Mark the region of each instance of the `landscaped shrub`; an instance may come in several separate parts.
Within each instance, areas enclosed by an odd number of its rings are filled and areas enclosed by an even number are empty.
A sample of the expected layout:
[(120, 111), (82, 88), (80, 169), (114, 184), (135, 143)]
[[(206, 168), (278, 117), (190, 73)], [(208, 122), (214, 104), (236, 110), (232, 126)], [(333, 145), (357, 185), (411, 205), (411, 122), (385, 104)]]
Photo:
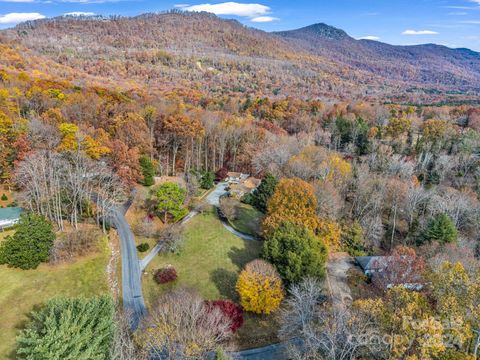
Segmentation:
[(177, 278), (177, 274), (175, 268), (171, 266), (165, 268), (159, 269), (155, 272), (154, 277), (155, 281), (159, 284), (166, 284), (175, 281)]
[(230, 329), (234, 334), (242, 325), (244, 320), (243, 317), (243, 311), (241, 307), (230, 300), (216, 300), (214, 301), (208, 301), (207, 304), (210, 308), (217, 308), (221, 310), (224, 315), (230, 319), (231, 323)]
[(7, 195), (3, 193), (1, 197), (2, 202), (3, 201), (7, 201), (8, 199)]
[(139, 252), (145, 252), (149, 250), (150, 246), (148, 243), (142, 243), (140, 244), (136, 247)]
[(27, 213), (22, 215), (16, 227), (16, 233), (12, 236), (8, 236), (3, 242), (0, 247), (0, 264), (7, 264), (12, 267), (17, 267), (23, 269), (35, 269), (42, 262), (46, 262), (49, 258), (50, 250), (56, 237), (51, 223), (41, 215), (36, 215), (32, 213)]

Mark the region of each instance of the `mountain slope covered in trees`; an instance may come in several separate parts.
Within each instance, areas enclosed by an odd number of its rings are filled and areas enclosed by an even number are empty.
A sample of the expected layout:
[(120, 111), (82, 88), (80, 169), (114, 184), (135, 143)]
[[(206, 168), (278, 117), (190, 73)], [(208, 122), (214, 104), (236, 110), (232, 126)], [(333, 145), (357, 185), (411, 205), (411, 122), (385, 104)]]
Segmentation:
[(306, 50), (335, 62), (350, 66), (354, 70), (362, 70), (377, 74), (388, 80), (394, 80), (405, 83), (444, 87), (457, 87), (461, 89), (478, 87), (480, 79), (480, 54), (467, 49), (451, 49), (444, 46), (432, 44), (409, 46), (395, 46), (371, 40), (355, 40), (342, 30), (331, 27), (325, 24), (316, 24), (300, 29), (275, 33), (280, 37), (300, 46)]
[(324, 24), (317, 24), (301, 29), (276, 33), (270, 33), (246, 27), (236, 21), (221, 19), (211, 14), (173, 12), (161, 14), (147, 14), (130, 18), (57, 18), (26, 23), (2, 32), (2, 42), (19, 42), (37, 55), (91, 75), (108, 79), (124, 86), (135, 86), (164, 89), (172, 86), (189, 88), (192, 83), (198, 89), (212, 93), (248, 93), (267, 96), (286, 95), (344, 99), (374, 97), (394, 101), (400, 97), (432, 97), (439, 92), (460, 93), (464, 96), (473, 95), (480, 87), (480, 54), (466, 49), (451, 49), (436, 45), (400, 47), (373, 41), (355, 40), (342, 31)]

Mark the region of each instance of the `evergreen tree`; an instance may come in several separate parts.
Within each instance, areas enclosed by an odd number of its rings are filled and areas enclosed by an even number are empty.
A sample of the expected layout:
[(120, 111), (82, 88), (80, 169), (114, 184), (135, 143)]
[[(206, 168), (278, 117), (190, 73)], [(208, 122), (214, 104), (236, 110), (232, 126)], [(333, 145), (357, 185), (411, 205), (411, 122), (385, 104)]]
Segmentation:
[(156, 192), (157, 208), (158, 211), (163, 214), (164, 219), (164, 223), (167, 223), (167, 219), (168, 214), (172, 215), (175, 220), (179, 219), (185, 214), (187, 210), (183, 206), (186, 196), (186, 190), (180, 187), (177, 183), (168, 182), (161, 185)]
[(151, 159), (150, 158), (146, 156), (141, 156), (143, 157), (140, 157), (139, 161), (142, 171), (143, 176), (143, 180), (142, 184), (145, 186), (152, 186), (154, 183), (155, 168), (153, 163)]
[(327, 259), (327, 251), (325, 246), (322, 241), (315, 236), (312, 232), (303, 226), (290, 223), (284, 222), (268, 237), (264, 243), (263, 252), (263, 258), (272, 263), (277, 269), (280, 275), (286, 282), (291, 283), (299, 282), (303, 278), (309, 276), (318, 278), (322, 278), (325, 274), (325, 266)]
[(201, 178), (200, 185), (202, 189), (208, 190), (214, 187), (215, 174), (213, 172), (209, 171), (205, 171), (202, 175)]
[(49, 257), (49, 253), (55, 239), (55, 235), (52, 224), (42, 216), (31, 213), (27, 213), (22, 215), (13, 236), (7, 236), (5, 240), (0, 246), (0, 264), (7, 264), (12, 267), (17, 267), (23, 269), (36, 269), (41, 262), (46, 262)]
[(368, 251), (365, 242), (363, 230), (360, 224), (356, 221), (350, 225), (346, 225), (342, 227), (341, 238), (342, 248), (352, 256), (366, 256)]
[(435, 216), (429, 223), (423, 235), (424, 240), (428, 242), (434, 241), (438, 241), (443, 244), (446, 243), (451, 243), (456, 241), (458, 237), (458, 233), (454, 223), (446, 214), (442, 213)]
[(272, 174), (267, 174), (264, 178), (260, 184), (257, 189), (255, 189), (251, 195), (247, 197), (245, 202), (253, 206), (265, 214), (267, 210), (267, 203), (268, 201), (274, 193), (278, 183), (278, 181)]
[(114, 304), (110, 296), (102, 296), (89, 299), (81, 298), (60, 298), (50, 300), (45, 307), (38, 311), (32, 313), (32, 320), (17, 338), (17, 354), (18, 358), (41, 360), (97, 360), (110, 359), (110, 351), (114, 334)]

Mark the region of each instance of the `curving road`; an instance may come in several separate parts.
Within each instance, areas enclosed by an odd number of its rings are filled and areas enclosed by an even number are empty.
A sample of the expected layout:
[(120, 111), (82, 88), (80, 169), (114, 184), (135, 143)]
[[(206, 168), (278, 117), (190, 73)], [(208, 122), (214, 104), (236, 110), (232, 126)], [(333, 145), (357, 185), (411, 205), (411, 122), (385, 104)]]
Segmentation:
[[(133, 233), (125, 217), (125, 214), (133, 201), (133, 194), (132, 197), (124, 204), (112, 210), (109, 219), (111, 223), (117, 230), (120, 239), (122, 258), (122, 290), (123, 302), (125, 313), (130, 315), (130, 326), (132, 330), (136, 329), (142, 319), (146, 316), (147, 312), (144, 301), (141, 284), (141, 272), (160, 250), (162, 245), (158, 244), (142, 261), (139, 261)], [(296, 345), (301, 345), (301, 340), (296, 339), (285, 342), (271, 345), (264, 347), (237, 352), (232, 354), (236, 359), (255, 360), (285, 360), (289, 359), (288, 352), (289, 346)], [(207, 202), (215, 206), (219, 206), (219, 199), (226, 191), (227, 183), (220, 183), (216, 187), (206, 198)], [(237, 231), (227, 224), (223, 223), (226, 229), (235, 235), (245, 240), (256, 240), (255, 238)], [(196, 211), (192, 211), (183, 219), (182, 223), (185, 223), (199, 213)]]
[[(217, 185), (205, 199), (208, 204), (218, 207), (220, 203), (219, 202), (220, 197), (227, 193), (226, 188), (229, 184), (222, 182)], [(140, 271), (143, 271), (153, 259), (160, 251), (162, 248), (163, 244), (159, 243), (140, 261)], [(240, 232), (236, 230), (226, 222), (222, 221), (223, 226), (230, 232), (236, 236), (244, 240), (253, 241), (259, 240), (254, 237), (250, 235)], [(182, 225), (189, 221), (198, 214), (199, 211), (193, 210), (186, 216), (185, 216), (181, 222)]]
[[(124, 204), (115, 208), (111, 211), (110, 220), (112, 224), (117, 230), (120, 239), (122, 264), (122, 290), (123, 302), (125, 313), (130, 315), (130, 325), (133, 330), (137, 328), (140, 322), (147, 313), (143, 296), (141, 282), (141, 273), (158, 253), (162, 249), (162, 244), (158, 244), (141, 260), (138, 259), (134, 235), (124, 215), (128, 210), (133, 200), (134, 192), (130, 199)], [(220, 197), (226, 193), (227, 183), (219, 183), (206, 198), (206, 202), (214, 206), (218, 207)], [(223, 222), (224, 227), (230, 232), (244, 240), (256, 240), (254, 237), (237, 231), (228, 224)], [(182, 225), (187, 222), (199, 213), (193, 209), (182, 221)]]
[(111, 223), (116, 229), (120, 238), (122, 265), (122, 292), (123, 304), (125, 313), (130, 317), (130, 326), (132, 330), (135, 330), (140, 322), (147, 313), (144, 301), (141, 284), (141, 274), (134, 237), (133, 233), (124, 215), (130, 206), (133, 200), (133, 194), (132, 197), (124, 204), (111, 210), (109, 219)]

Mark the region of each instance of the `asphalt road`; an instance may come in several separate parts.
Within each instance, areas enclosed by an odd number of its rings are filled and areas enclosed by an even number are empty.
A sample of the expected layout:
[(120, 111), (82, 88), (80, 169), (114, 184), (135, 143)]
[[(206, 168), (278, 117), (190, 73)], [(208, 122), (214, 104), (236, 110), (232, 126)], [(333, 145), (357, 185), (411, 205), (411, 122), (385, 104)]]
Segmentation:
[[(132, 329), (136, 329), (141, 321), (147, 313), (143, 296), (141, 282), (141, 273), (158, 253), (161, 250), (162, 244), (157, 244), (145, 258), (139, 261), (133, 233), (124, 215), (132, 203), (134, 193), (132, 197), (124, 204), (118, 207), (111, 212), (110, 220), (112, 224), (117, 230), (120, 240), (121, 246), (122, 268), (122, 294), (125, 313), (130, 316), (130, 324)], [(219, 206), (219, 198), (226, 193), (227, 183), (220, 183), (215, 188), (206, 198), (207, 203), (215, 206)], [(223, 223), (226, 229), (235, 235), (245, 240), (256, 240), (251, 236), (237, 231), (227, 224)], [(183, 225), (199, 213), (196, 211), (191, 211), (182, 221)]]
[(141, 274), (134, 237), (133, 233), (124, 215), (131, 204), (132, 198), (128, 202), (112, 210), (110, 218), (111, 223), (117, 230), (120, 239), (122, 263), (122, 292), (124, 311), (130, 318), (130, 326), (132, 330), (135, 330), (140, 322), (147, 313), (142, 292), (141, 281)]

